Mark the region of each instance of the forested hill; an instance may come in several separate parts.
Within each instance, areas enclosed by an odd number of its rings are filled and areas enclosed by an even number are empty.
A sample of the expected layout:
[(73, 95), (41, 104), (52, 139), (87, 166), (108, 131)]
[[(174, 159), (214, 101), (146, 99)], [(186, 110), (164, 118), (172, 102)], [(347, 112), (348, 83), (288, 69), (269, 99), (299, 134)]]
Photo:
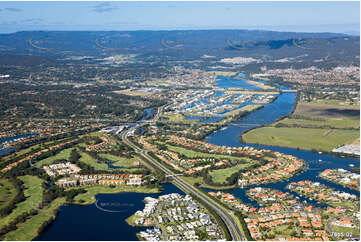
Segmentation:
[[(318, 59), (327, 57), (327, 61), (340, 61), (345, 64), (355, 64), (355, 56), (359, 56), (359, 37), (328, 33), (303, 33), (248, 30), (178, 30), (176, 31), (26, 31), (0, 35), (0, 55), (27, 55), (47, 57), (53, 60), (77, 56), (104, 57), (122, 54), (136, 54), (139, 61), (152, 57), (155, 61), (182, 60), (187, 61), (198, 60), (205, 56), (209, 58), (215, 57), (217, 59), (241, 56), (260, 59), (268, 61), (283, 58), (291, 58), (306, 54), (306, 60), (312, 61)], [(37, 58), (36, 63), (43, 63), (43, 59)]]

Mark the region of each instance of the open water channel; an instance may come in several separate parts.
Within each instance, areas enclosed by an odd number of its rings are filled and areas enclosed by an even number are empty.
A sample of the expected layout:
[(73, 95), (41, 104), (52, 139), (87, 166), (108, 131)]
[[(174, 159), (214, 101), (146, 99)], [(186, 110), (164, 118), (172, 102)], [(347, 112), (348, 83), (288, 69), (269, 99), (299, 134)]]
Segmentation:
[[(89, 205), (65, 205), (61, 207), (58, 216), (51, 226), (50, 226), (35, 239), (38, 240), (137, 240), (136, 233), (145, 229), (141, 227), (134, 227), (130, 226), (126, 223), (125, 219), (144, 207), (143, 199), (148, 196), (154, 197), (175, 192), (181, 194), (185, 194), (172, 184), (164, 184), (162, 194), (143, 194), (131, 193), (109, 194), (100, 194), (95, 197), (103, 209), (115, 211), (113, 212), (106, 212), (97, 208), (95, 204)], [(313, 152), (282, 147), (241, 143), (237, 137), (243, 133), (255, 127), (272, 123), (279, 118), (292, 112), (296, 98), (295, 93), (281, 93), (276, 100), (269, 104), (266, 104), (264, 108), (257, 110), (246, 116), (213, 133), (205, 138), (205, 141), (213, 144), (237, 147), (242, 146), (250, 146), (261, 149), (267, 149), (295, 156), (303, 160), (307, 163), (308, 167), (304, 172), (298, 174), (286, 181), (258, 186), (278, 189), (299, 196), (285, 188), (288, 183), (295, 181), (306, 180), (317, 181), (333, 188), (359, 196), (359, 192), (344, 187), (324, 180), (319, 178), (318, 174), (325, 169), (330, 168), (341, 168), (350, 170), (350, 166), (359, 167), (359, 158), (348, 158), (327, 154), (311, 153)], [(218, 85), (223, 88), (240, 87), (252, 90), (259, 90), (254, 86), (247, 84), (244, 80), (234, 79), (230, 77), (220, 77)], [(247, 204), (254, 206), (258, 206), (258, 204), (245, 195), (245, 191), (253, 187), (247, 187), (245, 188), (237, 188), (225, 191), (233, 194)], [(324, 205), (303, 197), (299, 199), (316, 206), (324, 206)], [(279, 86), (284, 90), (289, 88), (285, 86)], [(149, 116), (151, 110), (147, 110), (147, 116)], [(245, 77), (241, 72), (238, 77)], [(203, 189), (209, 191), (209, 189)]]

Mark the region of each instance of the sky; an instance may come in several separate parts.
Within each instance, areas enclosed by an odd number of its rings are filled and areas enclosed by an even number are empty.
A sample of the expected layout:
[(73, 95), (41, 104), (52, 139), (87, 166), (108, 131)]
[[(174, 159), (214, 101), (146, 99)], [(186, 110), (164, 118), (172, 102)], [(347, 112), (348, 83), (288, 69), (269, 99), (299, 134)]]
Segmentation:
[(282, 31), (307, 32), (330, 32), (359, 34), (360, 28), (360, 2), (246, 2), (111, 2), (6, 2), (0, 2), (0, 33), (8, 33), (26, 30), (163, 30), (186, 29), (258, 29)]

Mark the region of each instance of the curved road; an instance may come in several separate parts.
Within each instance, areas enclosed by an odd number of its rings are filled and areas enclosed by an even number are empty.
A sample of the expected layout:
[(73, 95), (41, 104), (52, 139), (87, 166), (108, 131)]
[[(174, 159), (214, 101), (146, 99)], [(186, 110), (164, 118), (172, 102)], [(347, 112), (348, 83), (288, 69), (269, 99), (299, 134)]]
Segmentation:
[[(173, 182), (185, 191), (192, 194), (196, 196), (205, 203), (217, 213), (226, 225), (231, 235), (232, 240), (239, 241), (243, 241), (247, 240), (243, 237), (234, 217), (222, 207), (218, 204), (210, 199), (206, 196), (202, 192), (190, 185), (186, 182), (180, 178), (175, 176)], [(167, 175), (176, 175), (171, 171), (166, 168), (161, 164), (148, 155), (147, 152), (143, 150), (127, 139), (128, 133), (134, 132), (137, 126), (135, 126), (123, 132), (120, 136), (123, 142), (131, 147), (139, 154), (149, 162), (162, 171)]]

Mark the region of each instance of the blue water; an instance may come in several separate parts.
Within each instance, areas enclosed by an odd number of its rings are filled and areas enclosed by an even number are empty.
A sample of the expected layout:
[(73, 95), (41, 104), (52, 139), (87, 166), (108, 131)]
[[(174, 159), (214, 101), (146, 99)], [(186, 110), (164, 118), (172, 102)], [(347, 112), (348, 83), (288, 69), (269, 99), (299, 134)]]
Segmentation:
[[(225, 129), (219, 130), (206, 137), (204, 141), (217, 145), (222, 145), (235, 147), (248, 146), (260, 149), (268, 149), (297, 157), (305, 161), (308, 166), (307, 170), (294, 176), (287, 181), (280, 182), (272, 184), (260, 185), (243, 188), (238, 188), (225, 191), (231, 193), (243, 201), (253, 206), (257, 206), (256, 202), (249, 199), (249, 197), (244, 193), (250, 188), (259, 186), (277, 189), (284, 192), (288, 192), (296, 196), (300, 196), (295, 193), (285, 188), (290, 182), (304, 180), (309, 180), (322, 183), (335, 189), (350, 193), (359, 196), (359, 192), (342, 186), (337, 184), (326, 181), (318, 177), (319, 173), (328, 168), (332, 169), (341, 168), (350, 170), (350, 163), (356, 167), (360, 167), (360, 158), (347, 158), (329, 154), (312, 153), (311, 151), (300, 150), (289, 148), (254, 144), (240, 143), (239, 136), (250, 129), (263, 125), (267, 125), (273, 123), (279, 118), (292, 112), (294, 103), (296, 98), (295, 93), (281, 93), (274, 102), (267, 104), (264, 108), (257, 110), (246, 116), (228, 125)], [(317, 206), (325, 206), (314, 201), (312, 201), (304, 197), (300, 197), (302, 201), (306, 200), (310, 204)], [(290, 88), (284, 86), (280, 86), (281, 89), (285, 90)]]
[[(51, 226), (39, 236), (35, 239), (43, 241), (47, 240), (51, 241), (58, 240), (62, 240), (66, 241), (73, 240), (108, 240), (113, 241), (118, 240), (125, 241), (130, 241), (137, 240), (136, 233), (145, 229), (143, 228), (129, 226), (125, 221), (125, 219), (144, 207), (143, 199), (147, 196), (156, 197), (174, 192), (185, 194), (171, 183), (163, 185), (164, 190), (159, 194), (145, 194), (131, 193), (109, 194), (100, 194), (96, 196), (99, 204), (103, 204), (102, 207), (109, 210), (118, 211), (113, 213), (100, 210), (94, 205), (66, 205), (61, 207), (60, 212), (57, 218)], [(232, 123), (222, 130), (217, 131), (205, 138), (207, 142), (218, 145), (235, 146), (233, 147), (246, 146), (250, 146), (262, 149), (268, 149), (286, 154), (293, 155), (307, 162), (308, 170), (298, 174), (286, 181), (258, 186), (272, 188), (291, 193), (295, 196), (299, 196), (302, 200), (316, 206), (325, 206), (316, 202), (300, 196), (285, 188), (290, 182), (294, 181), (307, 180), (318, 181), (333, 188), (354, 194), (359, 196), (359, 192), (338, 185), (318, 178), (318, 174), (326, 168), (343, 168), (349, 170), (350, 163), (359, 168), (359, 158), (344, 158), (328, 154), (319, 154), (308, 151), (289, 148), (239, 143), (238, 136), (251, 128), (269, 124), (273, 122), (281, 116), (289, 114), (293, 109), (293, 105), (295, 101), (295, 93), (284, 93), (279, 95), (273, 103), (266, 104), (264, 108), (258, 110)], [(256, 202), (250, 199), (244, 192), (252, 187), (223, 190), (233, 194), (244, 202), (255, 207), (259, 206)], [(285, 86), (280, 86), (281, 89), (290, 89)], [(223, 95), (218, 92), (214, 95)]]
[(113, 162), (107, 162), (107, 165), (109, 169), (120, 169), (125, 167), (122, 166), (115, 166), (111, 163)]
[(41, 241), (68, 241), (73, 240), (78, 241), (133, 241), (137, 240), (136, 233), (146, 229), (143, 227), (133, 227), (127, 224), (125, 219), (132, 215), (138, 210), (143, 210), (145, 204), (143, 201), (147, 196), (156, 198), (161, 195), (172, 193), (178, 193), (184, 195), (184, 192), (179, 189), (175, 186), (171, 184), (164, 184), (162, 193), (152, 194), (129, 193), (109, 194), (100, 194), (96, 196), (98, 206), (102, 208), (114, 212), (106, 212), (96, 207), (95, 204), (89, 205), (64, 205), (59, 209), (59, 213), (55, 221), (42, 233), (34, 240)]
[(239, 146), (238, 135), (252, 128), (273, 123), (280, 117), (289, 114), (293, 109), (293, 105), (296, 98), (295, 93), (282, 93), (271, 103), (267, 104), (262, 108), (253, 112), (246, 116), (241, 118), (227, 126), (227, 128), (223, 130), (219, 130), (213, 133), (209, 136), (205, 138), (205, 141), (219, 145), (234, 146)]
[(0, 140), (0, 156), (5, 155), (15, 150), (14, 148), (1, 148), (3, 143), (15, 140), (16, 139), (28, 137), (34, 136), (38, 136), (40, 134), (33, 133), (35, 134), (25, 134), (9, 137), (1, 139)]
[(231, 77), (217, 77), (218, 81), (216, 81), (215, 86), (221, 88), (243, 88), (249, 90), (260, 90), (262, 89), (258, 87), (250, 84), (245, 81), (246, 80), (240, 79), (235, 79)]
[(15, 140), (16, 139), (28, 137), (40, 135), (38, 134), (21, 134), (23, 135), (19, 135), (5, 138), (1, 139), (0, 140), (0, 145), (6, 142)]
[(150, 108), (145, 109), (146, 113), (146, 115), (140, 120), (143, 121), (141, 120), (146, 120), (151, 116), (151, 112), (153, 108), (152, 107)]
[[(145, 109), (146, 113), (146, 115), (139, 120), (141, 121), (149, 119), (150, 115), (151, 116), (152, 109), (153, 109), (152, 107), (150, 108)], [(140, 128), (140, 132), (141, 136), (143, 134), (145, 130), (144, 131), (143, 127)]]

